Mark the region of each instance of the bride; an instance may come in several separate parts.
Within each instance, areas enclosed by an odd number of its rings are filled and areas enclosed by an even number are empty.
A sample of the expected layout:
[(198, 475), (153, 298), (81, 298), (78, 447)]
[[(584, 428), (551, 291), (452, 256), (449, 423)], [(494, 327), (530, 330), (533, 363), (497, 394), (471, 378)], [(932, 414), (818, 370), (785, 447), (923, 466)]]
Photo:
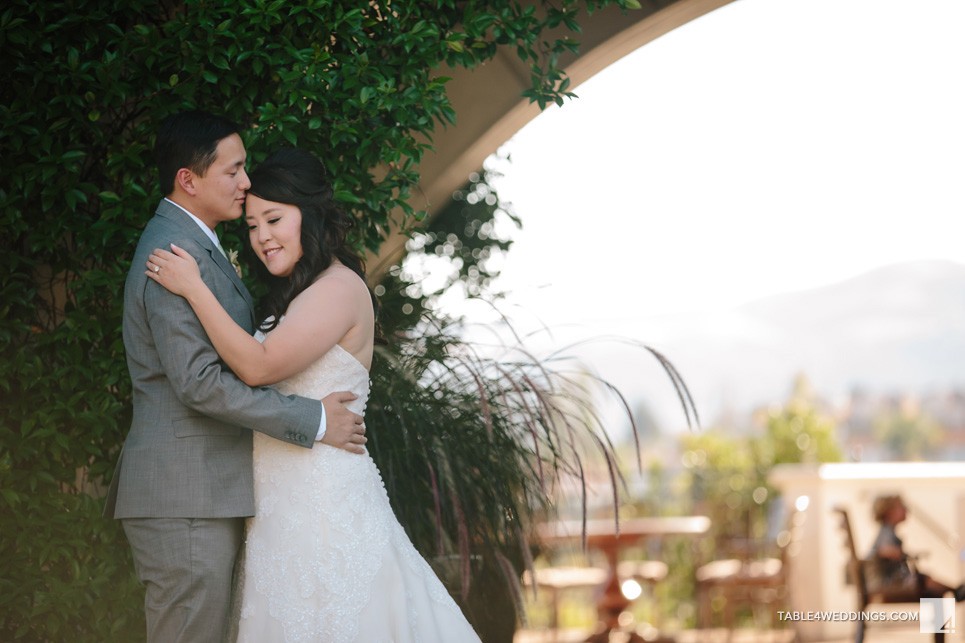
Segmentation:
[[(360, 456), (319, 443), (307, 450), (255, 434), (254, 457), (256, 516), (248, 520), (240, 604), (239, 642), (447, 642), (480, 641), (447, 591), (411, 543), (392, 512), (378, 469), (368, 454)], [(321, 162), (308, 152), (289, 149), (276, 152), (250, 174), (251, 185), (245, 205), (251, 248), (265, 268), (257, 270), (270, 286), (262, 308), (267, 318), (253, 338), (233, 322), (201, 280), (195, 260), (181, 248), (154, 251), (145, 274), (190, 303), (223, 360), (243, 380), (251, 386), (272, 385), (284, 393), (320, 399), (332, 391), (349, 390), (359, 397), (348, 406), (361, 415), (369, 392), (375, 326), (373, 306), (360, 259), (345, 243), (352, 219), (335, 207)]]

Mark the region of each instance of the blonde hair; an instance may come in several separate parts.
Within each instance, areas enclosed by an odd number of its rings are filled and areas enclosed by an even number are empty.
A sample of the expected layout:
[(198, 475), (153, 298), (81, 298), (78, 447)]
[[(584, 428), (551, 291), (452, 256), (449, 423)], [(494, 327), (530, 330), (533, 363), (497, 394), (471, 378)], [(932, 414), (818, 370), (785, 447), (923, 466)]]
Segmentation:
[(872, 508), (872, 513), (875, 520), (880, 523), (884, 522), (885, 518), (892, 508), (903, 503), (902, 499), (900, 495), (884, 495), (876, 498), (873, 503)]

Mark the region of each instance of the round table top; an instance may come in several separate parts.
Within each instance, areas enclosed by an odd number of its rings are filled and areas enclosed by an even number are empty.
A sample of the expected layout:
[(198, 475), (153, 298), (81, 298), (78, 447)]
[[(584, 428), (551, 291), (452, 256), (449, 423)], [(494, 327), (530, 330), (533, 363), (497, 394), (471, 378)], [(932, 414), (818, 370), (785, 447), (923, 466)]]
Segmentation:
[[(707, 516), (668, 516), (666, 517), (643, 517), (620, 520), (618, 525), (613, 519), (595, 519), (586, 521), (586, 536), (588, 544), (592, 546), (614, 542), (629, 542), (657, 536), (684, 535), (697, 536), (705, 533), (710, 529), (711, 521)], [(583, 535), (583, 523), (579, 520), (567, 520), (554, 522), (544, 523), (538, 527), (538, 534), (543, 541), (553, 541), (581, 539)]]

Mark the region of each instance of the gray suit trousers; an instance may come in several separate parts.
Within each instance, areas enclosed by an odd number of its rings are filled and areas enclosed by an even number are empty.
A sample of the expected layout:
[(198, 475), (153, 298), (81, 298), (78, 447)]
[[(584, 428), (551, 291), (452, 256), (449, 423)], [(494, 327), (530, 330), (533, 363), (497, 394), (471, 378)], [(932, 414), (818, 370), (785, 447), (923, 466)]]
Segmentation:
[(230, 628), (232, 587), (235, 562), (243, 540), (244, 518), (132, 518), (121, 521), (134, 554), (136, 573), (146, 589), (145, 604), (148, 643), (217, 643), (223, 641)]

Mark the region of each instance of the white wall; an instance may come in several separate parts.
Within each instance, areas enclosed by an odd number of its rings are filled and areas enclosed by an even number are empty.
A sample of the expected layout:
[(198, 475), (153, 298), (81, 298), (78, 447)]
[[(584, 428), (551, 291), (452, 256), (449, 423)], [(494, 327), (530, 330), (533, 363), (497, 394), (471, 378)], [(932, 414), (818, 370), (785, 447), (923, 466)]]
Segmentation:
[[(790, 609), (795, 612), (856, 610), (856, 590), (846, 583), (845, 571), (848, 557), (835, 506), (843, 506), (848, 510), (859, 556), (866, 556), (879, 529), (871, 514), (872, 500), (880, 494), (899, 493), (910, 507), (908, 519), (897, 528), (908, 554), (923, 554), (918, 564), (921, 570), (954, 587), (965, 578), (965, 463), (842, 463), (818, 465), (779, 465), (772, 473), (771, 482), (789, 503), (806, 496), (804, 519), (798, 533), (799, 539), (790, 551)], [(848, 637), (854, 632), (855, 622), (794, 622), (800, 641), (818, 641)], [(956, 633), (946, 640), (964, 640), (965, 616), (959, 608)], [(873, 638), (874, 629), (886, 625), (870, 623), (868, 638)], [(901, 607), (917, 611), (917, 605)], [(916, 637), (918, 627), (912, 623)]]

